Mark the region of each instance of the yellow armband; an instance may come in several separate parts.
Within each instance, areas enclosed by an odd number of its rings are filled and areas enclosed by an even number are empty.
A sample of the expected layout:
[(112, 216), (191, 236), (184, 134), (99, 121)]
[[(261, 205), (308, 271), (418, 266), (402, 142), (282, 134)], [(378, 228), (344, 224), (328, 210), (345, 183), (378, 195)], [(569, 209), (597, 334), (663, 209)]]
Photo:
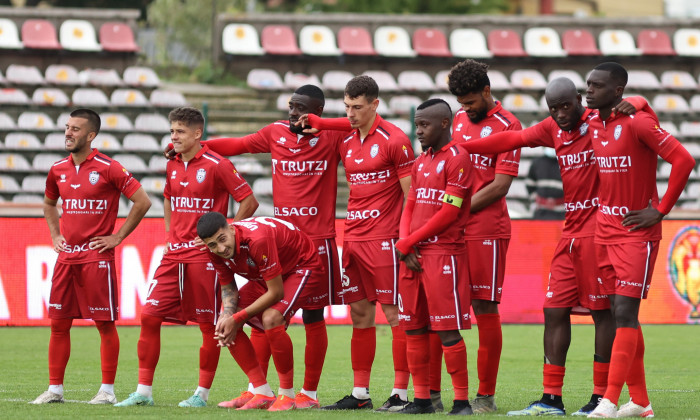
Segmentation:
[(443, 200), (444, 203), (450, 204), (460, 208), (462, 207), (463, 199), (459, 197), (447, 194), (445, 194)]

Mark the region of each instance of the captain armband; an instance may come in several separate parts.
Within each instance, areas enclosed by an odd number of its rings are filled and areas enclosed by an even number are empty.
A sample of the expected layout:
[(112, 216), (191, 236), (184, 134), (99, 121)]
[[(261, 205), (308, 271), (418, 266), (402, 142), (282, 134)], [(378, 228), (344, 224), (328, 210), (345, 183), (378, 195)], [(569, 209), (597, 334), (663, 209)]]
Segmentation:
[(450, 204), (456, 207), (460, 208), (462, 207), (463, 199), (459, 197), (447, 194), (444, 194), (443, 201), (445, 203)]

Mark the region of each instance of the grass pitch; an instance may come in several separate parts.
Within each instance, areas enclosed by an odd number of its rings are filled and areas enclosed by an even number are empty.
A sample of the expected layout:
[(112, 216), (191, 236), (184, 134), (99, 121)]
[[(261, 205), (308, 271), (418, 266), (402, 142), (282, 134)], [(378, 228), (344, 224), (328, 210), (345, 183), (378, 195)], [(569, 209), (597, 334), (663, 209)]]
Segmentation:
[[(227, 351), (222, 351), (218, 372), (211, 391), (209, 407), (197, 409), (176, 407), (178, 402), (189, 397), (197, 386), (199, 330), (196, 326), (169, 326), (162, 329), (162, 350), (154, 384), (155, 407), (129, 407), (93, 406), (86, 404), (98, 390), (100, 381), (99, 354), (99, 335), (94, 327), (75, 327), (72, 331), (72, 355), (67, 368), (64, 387), (66, 403), (35, 406), (26, 404), (48, 388), (47, 356), (49, 328), (0, 328), (0, 418), (135, 418), (142, 419), (176, 417), (221, 418), (283, 418), (287, 419), (370, 418), (389, 414), (370, 412), (330, 412), (315, 410), (274, 413), (264, 411), (244, 412), (221, 409), (215, 405), (240, 393), (247, 386), (247, 380)], [(650, 396), (657, 418), (699, 419), (700, 387), (700, 329), (691, 325), (645, 325), (647, 382)], [(503, 349), (496, 398), (499, 409), (495, 415), (502, 416), (509, 410), (523, 409), (530, 401), (540, 398), (542, 390), (542, 325), (508, 325), (503, 328)], [(564, 388), (564, 402), (568, 413), (572, 413), (588, 401), (592, 387), (593, 327), (588, 325), (575, 325), (573, 329)], [(332, 325), (329, 329), (329, 348), (319, 389), (321, 404), (330, 404), (352, 391), (352, 377), (349, 348), (351, 327)], [(372, 374), (371, 393), (376, 408), (389, 396), (393, 383), (393, 372), (391, 358), (391, 332), (387, 326), (377, 328), (377, 353)], [(139, 327), (120, 327), (121, 351), (119, 368), (115, 385), (118, 401), (125, 399), (136, 388), (138, 364), (136, 349)], [(304, 328), (292, 325), (288, 330), (295, 346), (295, 390), (303, 383)], [(462, 332), (467, 343), (470, 375), (470, 398), (475, 394), (477, 382), (476, 365), (477, 330)], [(443, 399), (446, 409), (451, 409), (452, 394), (449, 376), (443, 371)], [(274, 391), (277, 387), (277, 380), (272, 363), (269, 378)], [(621, 404), (629, 400), (625, 389), (620, 399)]]

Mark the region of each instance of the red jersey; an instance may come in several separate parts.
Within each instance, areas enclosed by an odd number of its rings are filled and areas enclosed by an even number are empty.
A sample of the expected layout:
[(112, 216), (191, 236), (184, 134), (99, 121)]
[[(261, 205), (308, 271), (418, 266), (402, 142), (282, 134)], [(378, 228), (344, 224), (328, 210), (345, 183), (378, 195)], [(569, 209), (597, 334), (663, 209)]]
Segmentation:
[(361, 241), (394, 238), (398, 237), (400, 220), (404, 195), (398, 179), (411, 175), (411, 166), (415, 159), (414, 153), (408, 137), (399, 128), (377, 116), (365, 140), (360, 139), (359, 130), (355, 129), (345, 138), (340, 148), (349, 188), (348, 208), (345, 223), (344, 241)]
[(561, 130), (551, 116), (532, 127), (524, 129), (521, 134), (523, 139), (530, 147), (543, 146), (552, 147), (556, 150), (563, 186), (566, 212), (564, 228), (562, 238), (569, 238), (589, 237), (594, 235), (596, 215), (598, 208), (598, 171), (591, 141), (591, 135), (590, 120), (594, 115), (590, 109), (586, 109), (575, 128), (567, 132)]
[(114, 249), (110, 249), (100, 254), (99, 249), (89, 250), (89, 240), (94, 237), (112, 235), (119, 208), (119, 200), (121, 193), (129, 198), (141, 187), (140, 183), (118, 162), (101, 153), (94, 148), (85, 161), (78, 166), (75, 165), (71, 155), (55, 163), (49, 171), (46, 182), (45, 194), (49, 199), (56, 200), (62, 198), (61, 232), (66, 241), (65, 251), (59, 253), (58, 261), (64, 263), (81, 263), (114, 259)]
[(340, 159), (339, 148), (347, 133), (338, 131), (322, 131), (314, 135), (298, 135), (289, 131), (289, 121), (278, 121), (240, 139), (251, 153), (271, 153), (273, 192), (274, 216), (291, 222), (313, 239), (326, 239), (335, 237), (335, 219), (337, 188), (337, 170)]
[(164, 190), (164, 198), (170, 202), (171, 210), (168, 253), (163, 257), (169, 259), (196, 261), (208, 261), (207, 251), (201, 251), (194, 244), (197, 222), (204, 213), (215, 211), (227, 216), (230, 194), (238, 202), (253, 193), (248, 184), (240, 175), (230, 161), (211, 151), (205, 144), (202, 148), (189, 162), (183, 162), (179, 154), (173, 159), (168, 161), (166, 168), (166, 184)]
[[(460, 110), (455, 114), (452, 138), (456, 141), (465, 141), (488, 137), (491, 133), (512, 130), (518, 130), (522, 128), (520, 122), (509, 112), (503, 109), (500, 102), (496, 102), (496, 106), (488, 112), (486, 118), (477, 123), (472, 123), (464, 110)], [(469, 216), (467, 231), (469, 240), (476, 239), (510, 238), (511, 230), (505, 196), (485, 208)], [(496, 174), (504, 174), (517, 177), (520, 158), (520, 149), (495, 155), (470, 154), (474, 170), (474, 182), (472, 190), (474, 194), (493, 181)]]
[(592, 138), (593, 147), (597, 161), (600, 181), (599, 194), (599, 207), (595, 239), (597, 243), (643, 242), (661, 240), (661, 223), (631, 232), (628, 227), (622, 226), (623, 216), (632, 210), (640, 210), (646, 208), (651, 200), (653, 207), (657, 207), (659, 202), (656, 184), (656, 175), (658, 156), (665, 158), (681, 143), (660, 127), (657, 119), (647, 112), (639, 111), (632, 115), (613, 114), (603, 122), (597, 112), (591, 120)]
[(223, 285), (230, 284), (234, 279), (234, 274), (240, 275), (251, 281), (268, 281), (281, 274), (284, 281), (288, 275), (301, 268), (323, 270), (320, 258), (311, 239), (294, 225), (284, 220), (270, 217), (252, 217), (232, 224), (235, 230), (235, 238), (236, 244), (233, 258), (225, 259), (210, 252), (209, 256), (219, 276), (219, 280)]
[(454, 254), (465, 250), (465, 231), (470, 210), (470, 203), (471, 195), (470, 188), (473, 182), (473, 171), (469, 153), (455, 146), (455, 140), (434, 153), (431, 148), (418, 156), (413, 166), (411, 187), (408, 198), (415, 200), (415, 204), (410, 225), (410, 232), (414, 232), (426, 224), (440, 209), (444, 205), (452, 205), (444, 203), (444, 195), (450, 195), (462, 199), (459, 216), (449, 227), (438, 235), (418, 243), (421, 253)]

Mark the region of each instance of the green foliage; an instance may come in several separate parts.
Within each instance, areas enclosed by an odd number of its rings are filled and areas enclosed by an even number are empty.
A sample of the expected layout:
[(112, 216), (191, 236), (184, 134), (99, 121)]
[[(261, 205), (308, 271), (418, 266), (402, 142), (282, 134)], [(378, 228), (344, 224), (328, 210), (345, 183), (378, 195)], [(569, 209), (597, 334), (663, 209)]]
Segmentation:
[(333, 2), (326, 0), (303, 0), (283, 2), (278, 8), (282, 10), (304, 12), (316, 11), (342, 13), (340, 12), (363, 13), (408, 14), (479, 14), (500, 13), (506, 11), (509, 6), (508, 0), (444, 0), (440, 1), (422, 0), (337, 0)]

